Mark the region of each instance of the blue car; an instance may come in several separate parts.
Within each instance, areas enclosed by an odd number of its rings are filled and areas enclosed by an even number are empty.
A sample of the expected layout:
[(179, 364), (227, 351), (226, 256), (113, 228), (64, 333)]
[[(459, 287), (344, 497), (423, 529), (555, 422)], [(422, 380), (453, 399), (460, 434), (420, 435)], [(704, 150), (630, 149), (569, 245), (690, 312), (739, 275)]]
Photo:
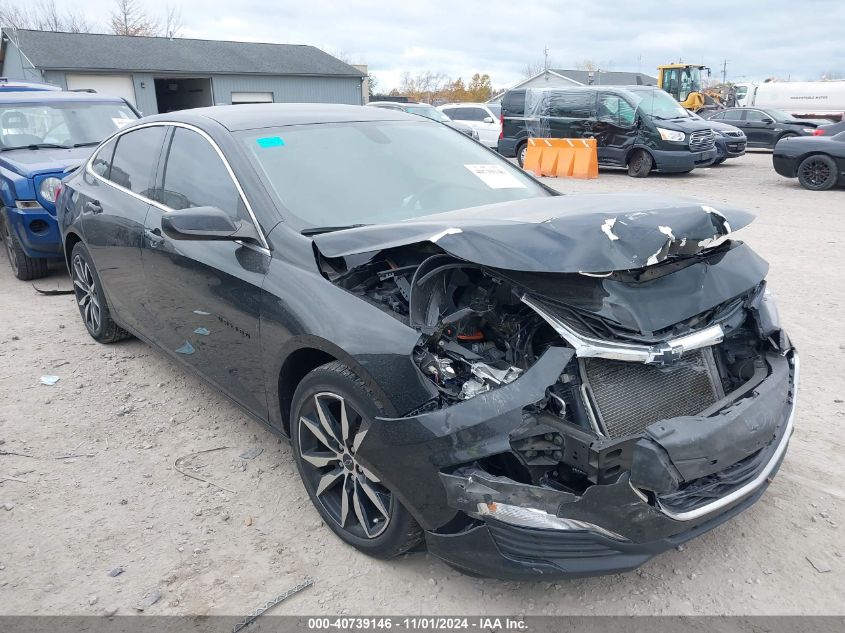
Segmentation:
[(52, 90), (57, 91), (62, 89), (58, 86), (37, 82), (29, 82), (17, 80), (11, 80), (6, 77), (0, 77), (0, 92), (18, 91), (37, 91)]
[(0, 230), (13, 272), (18, 279), (31, 280), (47, 275), (50, 260), (60, 259), (62, 255), (61, 239), (56, 220), (55, 202), (61, 188), (61, 178), (84, 161), (101, 141), (121, 127), (139, 118), (137, 111), (122, 98), (95, 94), (46, 90), (48, 91), (0, 92), (0, 197), (3, 206), (0, 215)]

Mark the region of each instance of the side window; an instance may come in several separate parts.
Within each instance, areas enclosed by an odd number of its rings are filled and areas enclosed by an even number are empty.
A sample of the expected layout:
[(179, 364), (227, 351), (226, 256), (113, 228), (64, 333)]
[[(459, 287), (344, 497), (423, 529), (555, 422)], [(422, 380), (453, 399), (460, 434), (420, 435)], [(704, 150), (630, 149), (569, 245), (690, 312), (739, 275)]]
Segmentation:
[(742, 110), (730, 110), (725, 112), (722, 118), (725, 120), (737, 121), (741, 119), (742, 115)]
[(758, 110), (748, 110), (746, 114), (746, 120), (750, 122), (762, 122), (766, 118), (768, 118), (764, 113)]
[(444, 108), (443, 111), (450, 119), (455, 120), (461, 120), (461, 108)]
[(490, 116), (483, 108), (473, 107), (455, 108), (456, 116), (454, 117), (450, 114), (449, 116), (457, 120), (478, 122), (482, 122), (485, 118)]
[(721, 120), (725, 118), (725, 113), (723, 112), (719, 112), (709, 117), (708, 118), (712, 120)]
[(206, 139), (194, 131), (177, 127), (174, 132), (166, 161), (161, 202), (172, 209), (181, 209), (203, 206), (210, 206), (218, 208), (234, 217), (243, 217), (242, 204), (239, 194), (229, 173), (216, 151)]
[(602, 94), (599, 98), (599, 103), (597, 113), (597, 119), (620, 127), (632, 127), (635, 120), (635, 110), (627, 101), (616, 95), (610, 94)]
[(596, 92), (591, 90), (584, 90), (572, 89), (574, 90), (554, 91), (549, 94), (544, 114), (554, 117), (584, 119), (585, 118), (592, 118), (594, 108), (596, 101)]
[(105, 144), (95, 155), (91, 163), (91, 169), (98, 175), (104, 178), (108, 179), (116, 143), (116, 139), (113, 139)]
[(118, 137), (108, 178), (113, 182), (145, 197), (153, 199), (155, 191), (155, 173), (165, 135), (165, 126), (154, 126), (130, 131)]

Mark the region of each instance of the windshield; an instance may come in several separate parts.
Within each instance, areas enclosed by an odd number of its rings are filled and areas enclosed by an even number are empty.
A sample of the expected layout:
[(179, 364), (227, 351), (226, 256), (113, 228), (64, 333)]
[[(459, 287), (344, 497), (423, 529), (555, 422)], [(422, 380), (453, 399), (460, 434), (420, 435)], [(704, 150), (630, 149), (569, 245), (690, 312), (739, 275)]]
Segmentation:
[(418, 115), (440, 122), (448, 122), (452, 120), (449, 117), (435, 107), (427, 105), (414, 105), (405, 107), (406, 112)]
[(648, 90), (635, 90), (629, 91), (632, 101), (640, 112), (645, 115), (657, 119), (663, 119), (690, 118), (690, 113), (685, 109), (669, 94), (663, 90), (657, 88)]
[(129, 106), (124, 103), (110, 102), (55, 102), (36, 104), (0, 104), (0, 149), (41, 145), (69, 147), (99, 144), (104, 138), (128, 123), (138, 118)]
[(444, 126), (421, 121), (375, 121), (293, 126), (248, 131), (238, 134), (247, 149), (248, 154), (277, 200), (305, 227), (333, 227), (394, 222), (457, 209), (550, 195), (546, 190), (519, 169), (464, 135)]

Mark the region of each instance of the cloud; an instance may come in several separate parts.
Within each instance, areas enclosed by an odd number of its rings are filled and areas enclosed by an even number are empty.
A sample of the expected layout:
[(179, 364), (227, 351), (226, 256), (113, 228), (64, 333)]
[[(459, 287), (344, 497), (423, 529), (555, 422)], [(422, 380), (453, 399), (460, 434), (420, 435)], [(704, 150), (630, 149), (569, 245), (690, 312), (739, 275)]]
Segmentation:
[[(527, 63), (542, 62), (545, 46), (556, 67), (571, 68), (580, 60), (591, 59), (607, 70), (630, 70), (656, 74), (657, 64), (680, 60), (707, 64), (716, 72), (726, 59), (728, 79), (761, 79), (771, 76), (796, 79), (817, 79), (825, 71), (845, 72), (844, 3), (839, 0), (773, 0), (745, 3), (734, 0), (714, 0), (704, 3), (639, 0), (635, 2), (576, 3), (556, 1), (470, 0), (455, 2), (400, 3), (369, 0), (316, 0), (272, 3), (261, 0), (172, 0), (182, 11), (186, 37), (309, 44), (331, 51), (343, 51), (354, 63), (366, 63), (379, 80), (381, 90), (395, 86), (403, 72), (433, 71), (466, 78), (476, 72), (489, 73), (496, 88), (516, 83)], [(104, 24), (113, 3), (108, 0), (87, 0), (83, 9), (91, 19)], [(162, 5), (152, 0), (143, 0), (153, 13), (163, 12)]]

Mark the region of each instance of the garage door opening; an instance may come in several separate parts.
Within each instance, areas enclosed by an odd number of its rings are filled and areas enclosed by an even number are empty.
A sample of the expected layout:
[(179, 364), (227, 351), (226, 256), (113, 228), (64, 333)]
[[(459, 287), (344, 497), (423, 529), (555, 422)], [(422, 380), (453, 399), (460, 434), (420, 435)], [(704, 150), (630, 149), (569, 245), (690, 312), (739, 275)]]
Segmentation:
[(192, 108), (209, 106), (213, 105), (213, 101), (210, 78), (156, 78), (154, 81), (158, 112), (163, 113)]

